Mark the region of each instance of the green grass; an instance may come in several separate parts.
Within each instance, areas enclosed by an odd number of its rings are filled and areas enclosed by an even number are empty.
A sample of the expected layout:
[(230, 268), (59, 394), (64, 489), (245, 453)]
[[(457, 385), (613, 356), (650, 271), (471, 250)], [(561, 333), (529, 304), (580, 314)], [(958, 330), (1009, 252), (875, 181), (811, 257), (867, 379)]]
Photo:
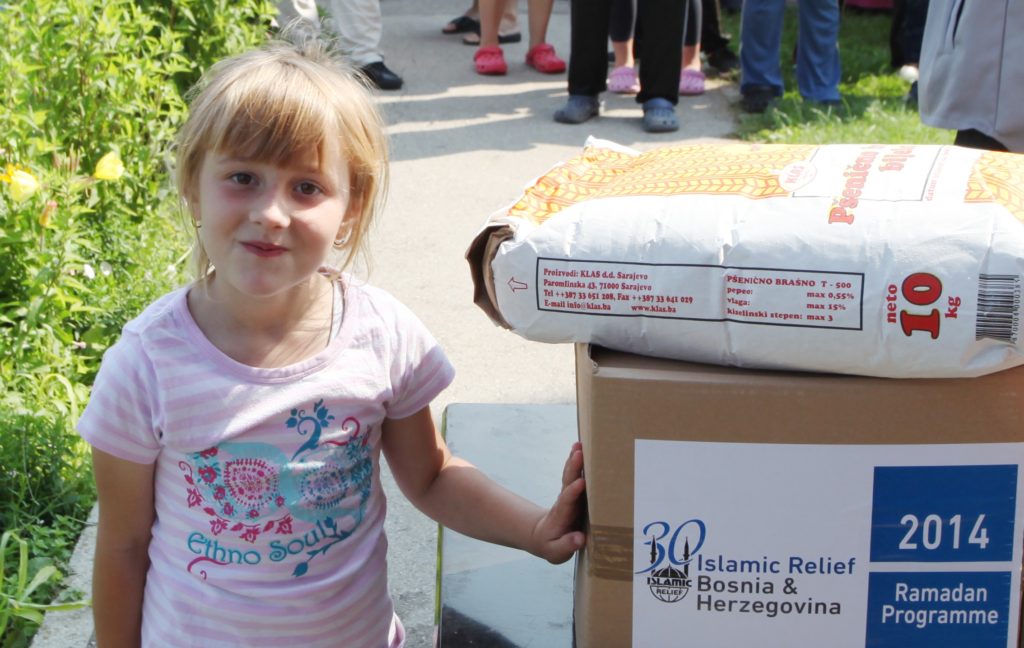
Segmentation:
[[(797, 90), (793, 66), (789, 62), (797, 38), (797, 15), (795, 7), (787, 7), (782, 46), (785, 92), (783, 97), (763, 114), (740, 113), (738, 135), (745, 140), (778, 143), (824, 144), (829, 143), (885, 143), (952, 144), (954, 132), (922, 125), (915, 105), (908, 106), (904, 98), (911, 86), (899, 77), (890, 65), (889, 35), (891, 16), (888, 12), (867, 12), (845, 9), (841, 17), (839, 41), (842, 72), (840, 87), (842, 106), (826, 110), (803, 101)], [(739, 48), (739, 16), (723, 15), (723, 30), (732, 33), (734, 50)]]

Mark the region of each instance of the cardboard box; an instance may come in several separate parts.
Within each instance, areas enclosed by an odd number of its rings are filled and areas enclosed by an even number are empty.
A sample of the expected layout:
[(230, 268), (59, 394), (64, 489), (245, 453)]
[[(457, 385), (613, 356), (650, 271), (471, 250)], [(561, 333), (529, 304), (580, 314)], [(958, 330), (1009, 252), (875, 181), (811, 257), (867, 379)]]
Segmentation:
[(586, 648), (637, 646), (814, 646), (1017, 645), (1019, 623), (1022, 532), (1020, 466), (1024, 457), (1024, 369), (1013, 369), (973, 379), (902, 380), (788, 372), (754, 371), (649, 358), (582, 344), (576, 346), (578, 419), (587, 475), (589, 540), (577, 563), (574, 609), (577, 647)]

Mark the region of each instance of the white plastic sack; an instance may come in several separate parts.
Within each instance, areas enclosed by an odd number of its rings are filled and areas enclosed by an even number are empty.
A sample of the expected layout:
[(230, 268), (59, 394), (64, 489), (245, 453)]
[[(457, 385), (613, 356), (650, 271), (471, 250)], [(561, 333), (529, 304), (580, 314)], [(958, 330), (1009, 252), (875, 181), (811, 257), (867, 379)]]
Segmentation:
[(638, 354), (749, 367), (805, 370), (894, 377), (944, 377), (977, 376), (1024, 363), (1019, 326), (1024, 239), (1024, 156), (940, 146), (703, 144), (659, 149), (642, 154), (599, 140), (589, 140), (583, 153), (538, 178), (517, 203), (493, 216), (468, 251), (477, 284), (477, 301), (495, 321), (532, 340), (544, 342), (588, 342)]

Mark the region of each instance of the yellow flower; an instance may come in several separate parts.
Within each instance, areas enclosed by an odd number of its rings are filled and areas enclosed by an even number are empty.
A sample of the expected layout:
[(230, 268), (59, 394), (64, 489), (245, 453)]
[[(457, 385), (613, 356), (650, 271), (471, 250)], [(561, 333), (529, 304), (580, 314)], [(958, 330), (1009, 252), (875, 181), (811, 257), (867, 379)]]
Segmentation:
[(19, 164), (13, 164), (6, 164), (4, 172), (0, 176), (0, 182), (10, 184), (12, 181), (12, 177), (15, 172), (19, 170), (25, 170), (25, 167)]
[(93, 173), (93, 177), (100, 180), (118, 180), (123, 174), (125, 169), (122, 161), (116, 152), (110, 151), (99, 160)]
[(6, 182), (11, 185), (11, 195), (16, 202), (21, 202), (27, 199), (37, 192), (40, 186), (36, 178), (30, 173), (24, 170), (8, 166), (8, 170), (4, 177)]
[(46, 201), (46, 203), (39, 217), (39, 222), (41, 226), (48, 227), (57, 208), (57, 202), (53, 200)]

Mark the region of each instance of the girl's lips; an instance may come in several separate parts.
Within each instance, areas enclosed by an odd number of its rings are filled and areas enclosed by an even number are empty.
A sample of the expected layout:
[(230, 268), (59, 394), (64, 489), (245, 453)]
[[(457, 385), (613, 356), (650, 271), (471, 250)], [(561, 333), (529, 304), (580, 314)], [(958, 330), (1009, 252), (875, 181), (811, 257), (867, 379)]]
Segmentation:
[(258, 256), (267, 257), (277, 256), (285, 252), (286, 248), (275, 244), (258, 241), (243, 241), (241, 244), (246, 250)]

